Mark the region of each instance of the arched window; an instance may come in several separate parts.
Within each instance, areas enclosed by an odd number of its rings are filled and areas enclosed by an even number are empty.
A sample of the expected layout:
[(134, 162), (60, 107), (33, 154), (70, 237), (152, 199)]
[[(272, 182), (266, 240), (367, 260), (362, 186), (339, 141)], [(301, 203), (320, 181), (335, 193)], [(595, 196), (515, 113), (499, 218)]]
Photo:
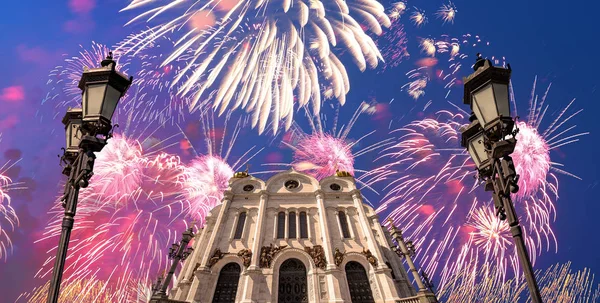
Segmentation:
[(297, 235), (296, 228), (296, 213), (294, 212), (290, 212), (289, 215), (288, 221), (289, 226), (288, 227), (289, 229), (288, 234), (289, 232), (288, 238), (296, 238), (296, 233)]
[(278, 213), (277, 224), (277, 237), (278, 239), (282, 239), (285, 238), (285, 222), (286, 216), (284, 212), (280, 212)]
[(305, 212), (300, 212), (299, 214), (300, 232), (300, 238), (308, 238), (307, 216), (307, 213)]
[(284, 261), (280, 267), (279, 272), (278, 299), (278, 303), (285, 303), (289, 302), (298, 303), (308, 302), (307, 289), (307, 275), (306, 268), (300, 260), (292, 258)]
[(345, 269), (348, 285), (350, 291), (351, 299), (351, 303), (375, 303), (372, 293), (371, 288), (367, 274), (364, 267), (360, 263), (353, 261), (346, 263)]
[(246, 217), (246, 212), (243, 212), (239, 214), (239, 215), (235, 232), (234, 239), (241, 239), (243, 233)]
[(350, 238), (350, 234), (347, 219), (345, 213), (341, 211), (338, 212), (339, 221), (342, 232), (343, 237), (346, 238)]
[(385, 263), (388, 267), (389, 268), (391, 269), (391, 276), (393, 280), (396, 280), (396, 278), (392, 267), (390, 263), (391, 262), (385, 262)]
[(231, 303), (235, 302), (236, 296), (240, 275), (241, 270), (240, 266), (236, 263), (231, 262), (227, 264), (221, 269), (215, 290), (212, 302), (215, 303)]

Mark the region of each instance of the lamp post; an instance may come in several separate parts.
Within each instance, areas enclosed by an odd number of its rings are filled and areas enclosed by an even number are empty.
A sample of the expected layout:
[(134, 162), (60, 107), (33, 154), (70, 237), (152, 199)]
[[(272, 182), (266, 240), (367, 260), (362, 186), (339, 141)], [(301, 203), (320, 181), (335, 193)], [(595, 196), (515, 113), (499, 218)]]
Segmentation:
[(161, 286), (160, 285), (160, 277), (155, 288), (157, 289), (149, 302), (159, 302), (163, 299), (167, 299), (167, 289), (169, 285), (173, 275), (180, 261), (182, 262), (186, 260), (189, 255), (193, 252), (193, 247), (186, 247), (194, 236), (193, 228), (191, 227), (182, 233), (182, 240), (178, 243), (174, 243), (169, 249), (169, 259), (173, 259), (173, 262), (168, 273)]
[(426, 291), (426, 288), (421, 279), (412, 258), (416, 254), (416, 249), (412, 241), (406, 241), (405, 243), (401, 230), (397, 229), (390, 219), (389, 220), (392, 238), (396, 240), (397, 245), (392, 246), (392, 250), (398, 254), (401, 258), (405, 258), (411, 273), (416, 282), (420, 292)]
[(542, 303), (539, 290), (524, 240), (522, 230), (511, 199), (510, 194), (518, 192), (519, 188), (517, 184), (519, 177), (516, 173), (511, 155), (517, 143), (515, 137), (518, 131), (515, 127), (515, 123), (510, 114), (510, 104), (508, 88), (511, 72), (510, 64), (506, 68), (494, 67), (490, 61), (482, 58), (480, 54), (477, 54), (478, 58), (474, 66), (474, 73), (463, 79), (465, 89), (464, 94), (464, 103), (470, 105), (473, 113), (470, 119), (470, 124), (461, 130), (462, 134), (461, 145), (466, 148), (475, 163), (481, 179), (485, 180), (485, 191), (492, 191), (493, 198), (496, 214), (502, 221), (507, 219), (517, 252), (529, 289), (533, 303)]
[(89, 181), (93, 174), (94, 161), (96, 157), (94, 153), (101, 151), (111, 136), (112, 123), (111, 119), (120, 99), (126, 92), (132, 82), (132, 78), (115, 70), (116, 62), (112, 60), (112, 52), (106, 59), (101, 62), (101, 67), (92, 69), (85, 68), (78, 86), (82, 91), (82, 108), (69, 109), (61, 122), (65, 125), (66, 145), (62, 161), (65, 165), (62, 173), (68, 177), (61, 202), (65, 209), (62, 224), (62, 228), (47, 299), (47, 303), (58, 303), (60, 287), (72, 228), (77, 207), (79, 190), (88, 186)]

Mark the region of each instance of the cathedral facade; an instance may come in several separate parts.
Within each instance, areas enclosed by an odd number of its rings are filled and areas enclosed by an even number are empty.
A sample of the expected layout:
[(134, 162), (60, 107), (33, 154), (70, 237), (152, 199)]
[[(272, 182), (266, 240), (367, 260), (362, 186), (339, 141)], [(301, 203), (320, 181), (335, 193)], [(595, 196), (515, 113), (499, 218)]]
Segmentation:
[(365, 203), (351, 175), (343, 171), (319, 181), (308, 175), (291, 170), (277, 174), (266, 181), (251, 176), (244, 172), (236, 173), (232, 179), (221, 204), (210, 211), (203, 228), (195, 235), (192, 255), (188, 257), (184, 264), (176, 285), (170, 292), (169, 298), (176, 302), (395, 302), (409, 303), (432, 302), (428, 296), (416, 291), (409, 280), (401, 259), (390, 247), (394, 245), (387, 230), (381, 225), (372, 207)]

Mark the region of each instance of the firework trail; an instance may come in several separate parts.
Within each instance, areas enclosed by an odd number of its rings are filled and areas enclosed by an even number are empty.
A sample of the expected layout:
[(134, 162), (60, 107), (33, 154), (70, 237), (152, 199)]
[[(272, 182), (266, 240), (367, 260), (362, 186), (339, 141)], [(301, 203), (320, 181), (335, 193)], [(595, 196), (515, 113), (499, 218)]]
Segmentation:
[(184, 191), (183, 200), (185, 201), (187, 214), (203, 225), (205, 217), (212, 208), (221, 203), (225, 191), (229, 185), (229, 181), (232, 175), (264, 149), (256, 150), (256, 146), (249, 147), (244, 153), (229, 165), (232, 155), (232, 151), (240, 133), (247, 125), (247, 119), (232, 120), (230, 112), (221, 121), (222, 128), (216, 126), (215, 112), (209, 111), (202, 114), (201, 125), (206, 154), (198, 154), (194, 148), (190, 145), (196, 156), (190, 164), (186, 166), (180, 178)]
[[(447, 303), (478, 302), (495, 303), (530, 302), (527, 285), (524, 278), (513, 278), (501, 283), (488, 279), (480, 272), (457, 272), (449, 286), (437, 295)], [(585, 268), (575, 272), (571, 267), (571, 262), (563, 264), (556, 264), (543, 271), (536, 272), (541, 295), (544, 302), (563, 303), (573, 303), (596, 302), (600, 299), (600, 287), (590, 269)]]
[[(209, 102), (219, 112), (241, 108), (252, 113), (252, 126), (263, 132), (269, 120), (273, 121), (273, 131), (277, 132), (280, 121), (285, 121), (286, 130), (291, 124), (295, 106), (310, 105), (315, 113), (319, 112), (321, 105), (321, 87), (331, 88), (340, 103), (344, 104), (349, 85), (346, 69), (331, 49), (337, 46), (347, 48), (359, 70), (374, 68), (382, 58), (374, 42), (365, 32), (358, 22), (363, 22), (369, 30), (378, 35), (382, 33), (382, 26), (389, 27), (390, 21), (381, 5), (375, 0), (329, 1), (311, 1), (299, 0), (282, 2), (250, 0), (231, 2), (204, 0), (185, 5), (179, 1), (169, 1), (163, 5), (147, 1), (133, 0), (123, 11), (152, 6), (134, 18), (128, 24), (142, 19), (159, 24), (139, 34), (142, 39), (134, 39), (126, 46), (135, 53), (142, 50), (157, 39), (178, 32), (179, 36), (172, 52), (164, 61), (166, 65), (192, 53), (186, 60), (187, 65), (175, 78), (174, 83), (183, 82), (177, 93), (181, 95), (194, 94), (190, 106), (192, 110), (202, 108)], [(164, 15), (168, 12), (177, 12), (174, 19), (169, 19)]]
[[(364, 179), (365, 170), (354, 167), (355, 159), (378, 150), (390, 144), (390, 139), (370, 140), (377, 130), (373, 130), (358, 136), (353, 128), (361, 116), (365, 114), (371, 116), (375, 120), (379, 114), (387, 108), (382, 104), (362, 102), (354, 112), (350, 119), (344, 123), (340, 122), (340, 106), (332, 107), (333, 118), (323, 111), (318, 119), (310, 113), (306, 113), (310, 128), (308, 132), (295, 122), (289, 131), (283, 134), (282, 145), (293, 150), (293, 159), (291, 163), (269, 163), (268, 166), (277, 166), (292, 167), (296, 170), (310, 175), (319, 180), (334, 175), (338, 170), (349, 172), (362, 187), (377, 193), (371, 186), (371, 180)], [(283, 170), (271, 170), (260, 173), (268, 173), (279, 172)]]
[[(429, 83), (433, 82), (441, 85), (446, 92), (445, 98), (447, 98), (455, 87), (461, 88), (462, 81), (460, 75), (464, 67), (470, 68), (472, 65), (472, 56), (478, 52), (485, 53), (485, 49), (491, 44), (476, 35), (465, 34), (460, 38), (454, 38), (447, 35), (443, 35), (438, 38), (421, 38), (419, 43), (420, 53), (426, 55), (415, 61), (416, 67), (410, 70), (405, 74), (408, 80), (402, 87), (413, 99), (417, 100), (426, 94), (426, 89)], [(505, 65), (506, 61), (504, 57), (491, 56), (490, 60), (497, 64)]]
[[(42, 101), (42, 105), (48, 102), (55, 106), (57, 110), (54, 112), (54, 116), (62, 113), (64, 108), (73, 107), (81, 107), (81, 91), (78, 87), (84, 68), (95, 68), (99, 66), (101, 61), (105, 59), (111, 49), (103, 44), (92, 42), (91, 48), (85, 48), (80, 44), (81, 49), (77, 55), (69, 57), (63, 54), (65, 58), (63, 64), (56, 67), (50, 71), (49, 78), (46, 84), (50, 86), (50, 90)], [(114, 52), (113, 57), (117, 64), (116, 69), (122, 72), (127, 73), (129, 63), (126, 58), (122, 58), (120, 53)]]
[[(89, 279), (85, 280), (82, 279), (74, 281), (63, 281), (58, 302), (95, 302), (102, 303), (115, 302), (115, 298), (110, 294), (115, 294), (116, 292), (108, 286), (105, 282), (93, 279)], [(23, 294), (16, 299), (15, 302), (42, 303), (46, 302), (50, 283), (49, 280), (45, 285), (35, 288), (32, 292)]]
[[(182, 191), (179, 180), (184, 167), (179, 158), (161, 151), (170, 146), (163, 142), (154, 143), (149, 136), (143, 140), (134, 139), (121, 135), (115, 135), (96, 159), (95, 172), (88, 188), (82, 189), (80, 194), (77, 221), (72, 232), (70, 252), (67, 258), (64, 276), (65, 283), (75, 283), (80, 280), (100, 281), (108, 286), (114, 292), (109, 301), (130, 302), (137, 296), (135, 289), (128, 284), (131, 280), (148, 284), (158, 271), (167, 269), (169, 262), (164, 250), (169, 244), (178, 240), (179, 232), (188, 226), (183, 215), (184, 203), (172, 203)], [(59, 202), (49, 211), (52, 218), (36, 243), (47, 248), (48, 257), (35, 276), (43, 280), (50, 274), (55, 257), (57, 238), (60, 234), (60, 223), (63, 211)], [(152, 146), (162, 146), (153, 150)], [(143, 146), (149, 146), (146, 151)]]
[(447, 3), (449, 4), (444, 4), (437, 12), (436, 14), (438, 18), (442, 19), (443, 23), (453, 23), (457, 12), (458, 12), (455, 5), (451, 2)]
[[(395, 178), (386, 188), (387, 193), (377, 211), (388, 215), (399, 226), (403, 226), (420, 248), (419, 261), (429, 273), (438, 275), (442, 288), (453, 272), (474, 268), (478, 270), (490, 259), (497, 263), (496, 279), (503, 281), (511, 274), (519, 275), (519, 265), (509, 240), (506, 225), (494, 220), (489, 213), (489, 197), (482, 191), (474, 177), (474, 167), (468, 155), (459, 145), (459, 127), (466, 122), (465, 115), (441, 110), (435, 117), (414, 121), (405, 126), (392, 131), (396, 139), (393, 145), (386, 148), (379, 158), (387, 162), (368, 173), (376, 182)], [(524, 230), (526, 243), (534, 263), (538, 255), (558, 246), (552, 227), (556, 215), (555, 204), (558, 197), (558, 173), (576, 177), (562, 169), (562, 164), (552, 161), (550, 152), (558, 147), (577, 142), (580, 137), (587, 134), (574, 132), (575, 126), (567, 125), (581, 110), (568, 115), (572, 100), (543, 131), (540, 126), (548, 108), (546, 104), (548, 89), (540, 99), (536, 94), (534, 82), (530, 103), (528, 120), (517, 122), (523, 133), (517, 134), (517, 146), (512, 156), (518, 173), (524, 177), (519, 180), (523, 193), (512, 196)], [(511, 93), (511, 98), (516, 108), (515, 100)]]
[[(20, 189), (24, 189), (21, 182), (14, 182), (7, 174), (8, 170), (10, 169), (20, 161), (20, 160), (7, 162), (0, 167), (0, 259), (2, 259), (6, 262), (8, 257), (12, 252), (13, 245), (11, 240), (10, 233), (14, 232), (19, 223), (19, 219), (14, 209), (11, 204), (11, 197), (9, 194), (10, 191)], [(2, 140), (2, 133), (0, 133), (0, 143)]]
[[(260, 152), (251, 147), (231, 166), (225, 161), (231, 158), (232, 149), (239, 134), (245, 125), (240, 118), (229, 133), (229, 114), (222, 130), (216, 128), (214, 120), (207, 113), (202, 120), (207, 153), (197, 155), (189, 165), (183, 164), (179, 157), (165, 152), (167, 148), (177, 145), (191, 147), (188, 137), (182, 130), (178, 134), (161, 141), (154, 138), (153, 133), (135, 138), (116, 134), (96, 159), (95, 172), (89, 187), (81, 191), (76, 224), (72, 232), (70, 252), (65, 270), (65, 280), (69, 283), (82, 279), (93, 279), (107, 284), (116, 293), (111, 297), (115, 301), (133, 301), (139, 294), (144, 285), (148, 286), (159, 271), (166, 270), (170, 263), (165, 252), (169, 244), (179, 240), (181, 231), (187, 228), (186, 221), (194, 219), (202, 224), (207, 213), (220, 202), (234, 170)], [(35, 277), (43, 279), (51, 273), (55, 250), (56, 239), (60, 233), (61, 206), (57, 204), (50, 212), (53, 218), (37, 242), (48, 247), (48, 258)], [(138, 130), (127, 127), (124, 132), (148, 134), (147, 128)], [(170, 143), (176, 136), (183, 136), (180, 142)], [(135, 286), (129, 281), (137, 281)]]

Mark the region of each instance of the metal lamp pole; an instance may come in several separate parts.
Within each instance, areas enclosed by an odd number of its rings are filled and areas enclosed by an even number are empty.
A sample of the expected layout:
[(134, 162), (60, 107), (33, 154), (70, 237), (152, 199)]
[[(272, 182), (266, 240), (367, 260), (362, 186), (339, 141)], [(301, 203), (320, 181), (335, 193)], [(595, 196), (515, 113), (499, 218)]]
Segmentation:
[(463, 79), (465, 87), (464, 102), (470, 105), (474, 113), (470, 118), (471, 124), (462, 130), (462, 139), (461, 145), (466, 148), (476, 165), (480, 178), (485, 179), (485, 191), (493, 191), (493, 198), (497, 216), (502, 220), (507, 220), (509, 225), (520, 263), (523, 269), (533, 303), (541, 303), (542, 301), (538, 286), (524, 239), (522, 230), (510, 194), (518, 192), (519, 188), (517, 184), (519, 177), (516, 173), (513, 161), (510, 155), (514, 150), (516, 145), (515, 137), (518, 132), (513, 119), (510, 115), (510, 103), (508, 89), (511, 71), (510, 65), (506, 68), (494, 67), (489, 60), (484, 60), (479, 53), (478, 58), (474, 66), (474, 73)]
[(92, 176), (94, 163), (96, 157), (94, 152), (99, 152), (107, 144), (107, 140), (112, 136), (112, 126), (111, 119), (119, 100), (125, 93), (131, 84), (133, 78), (116, 71), (116, 62), (112, 60), (112, 52), (102, 63), (100, 68), (89, 69), (85, 68), (78, 87), (82, 90), (82, 104), (83, 108), (69, 109), (62, 121), (65, 126), (67, 144), (61, 159), (65, 166), (62, 173), (68, 177), (61, 202), (65, 210), (62, 222), (62, 228), (47, 299), (47, 303), (57, 303), (59, 298), (60, 286), (66, 260), (68, 247), (77, 207), (79, 190), (87, 187)]
[[(167, 289), (169, 285), (173, 275), (180, 261), (182, 262), (186, 260), (189, 255), (193, 252), (193, 247), (186, 247), (194, 236), (193, 229), (191, 226), (189, 229), (183, 232), (182, 237), (180, 244), (176, 243), (172, 244), (172, 248), (169, 248), (169, 258), (173, 260), (173, 262), (167, 275), (162, 285), (157, 292), (153, 296), (153, 300), (165, 298), (167, 297)], [(157, 287), (160, 282), (160, 278), (157, 285)]]
[(415, 248), (413, 242), (409, 241), (405, 242), (401, 230), (397, 229), (390, 219), (389, 221), (391, 232), (391, 236), (395, 239), (401, 251), (398, 251), (396, 246), (392, 247), (393, 250), (401, 256), (405, 258), (411, 273), (416, 282), (420, 292), (426, 291), (426, 288), (422, 281), (417, 269), (412, 259), (415, 254)]

